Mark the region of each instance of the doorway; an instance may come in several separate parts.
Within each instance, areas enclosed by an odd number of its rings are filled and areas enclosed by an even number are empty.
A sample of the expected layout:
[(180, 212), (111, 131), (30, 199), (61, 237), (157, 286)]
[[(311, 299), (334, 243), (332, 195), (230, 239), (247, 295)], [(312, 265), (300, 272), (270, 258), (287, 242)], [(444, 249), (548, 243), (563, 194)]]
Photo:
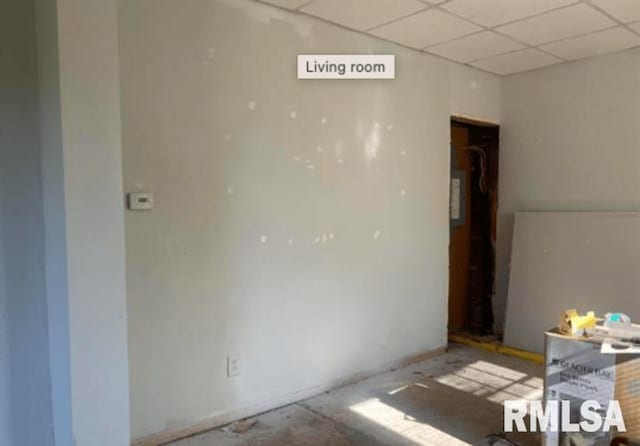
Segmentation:
[(450, 206), (449, 285), (449, 304), (448, 329), (450, 334), (467, 333), (475, 335), (489, 335), (493, 333), (493, 317), (492, 302), (494, 294), (495, 271), (496, 217), (498, 201), (498, 180), (499, 126), (457, 117), (451, 117)]

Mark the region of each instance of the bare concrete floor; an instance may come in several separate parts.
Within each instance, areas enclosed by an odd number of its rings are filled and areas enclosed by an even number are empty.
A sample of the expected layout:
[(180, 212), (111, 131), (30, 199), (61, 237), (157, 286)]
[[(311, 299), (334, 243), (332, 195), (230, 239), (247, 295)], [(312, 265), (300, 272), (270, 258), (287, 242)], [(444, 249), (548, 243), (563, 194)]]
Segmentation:
[[(507, 399), (541, 399), (543, 366), (533, 363), (452, 343), (447, 353), (402, 369), (376, 376), (258, 416), (254, 425), (244, 433), (233, 433), (221, 428), (173, 443), (172, 446), (281, 446), (296, 445), (313, 446), (444, 445), (449, 446), (486, 444), (484, 439), (487, 434), (501, 432), (503, 420), (502, 402)], [(508, 437), (521, 446), (540, 445), (540, 438), (535, 434), (517, 434)]]

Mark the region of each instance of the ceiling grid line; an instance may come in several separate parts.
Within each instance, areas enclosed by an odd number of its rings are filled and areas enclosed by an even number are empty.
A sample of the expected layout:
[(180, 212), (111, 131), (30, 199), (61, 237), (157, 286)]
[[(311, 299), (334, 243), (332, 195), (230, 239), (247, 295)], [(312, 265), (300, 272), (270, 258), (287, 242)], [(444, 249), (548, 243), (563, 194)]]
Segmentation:
[[(504, 33), (500, 32), (497, 28), (515, 23), (562, 9), (573, 6), (582, 2), (582, 0), (578, 0), (573, 3), (523, 17), (510, 21), (489, 27), (483, 25), (456, 14), (448, 10), (444, 10), (444, 11), (461, 19), (477, 25), (483, 27), (483, 30), (473, 34), (478, 34), (484, 31), (492, 32), (500, 36), (513, 41), (523, 46), (522, 48), (498, 53), (491, 56), (492, 57), (513, 53), (527, 49), (533, 49), (544, 52), (555, 58), (565, 61), (565, 59), (543, 50), (537, 46), (531, 44)], [(489, 58), (489, 57), (482, 57), (480, 58), (472, 59), (464, 64), (467, 64), (483, 60)], [(441, 44), (437, 44), (421, 48), (425, 52), (431, 54), (428, 49)], [(451, 42), (471, 36), (471, 35), (467, 36), (463, 36), (443, 43)], [(437, 5), (438, 9), (441, 5)], [(455, 62), (460, 62), (458, 61), (452, 60)]]
[(283, 0), (255, 0), (298, 13), (437, 57), (500, 75), (510, 74), (602, 54), (617, 52), (640, 46), (640, 1), (618, 0), (520, 0), (516, 3), (512, 0)]
[[(556, 7), (537, 13), (535, 13), (504, 22), (491, 26), (487, 26), (464, 17), (459, 15), (454, 12), (444, 8), (442, 8), (444, 12), (458, 17), (471, 23), (484, 27), (488, 30), (494, 30), (499, 27), (509, 25), (523, 21), (532, 18), (543, 15), (563, 9), (571, 7), (583, 2), (583, 0), (577, 0), (573, 3)], [(438, 5), (435, 7), (439, 8), (444, 5)]]
[(630, 25), (636, 23), (640, 23), (640, 22), (636, 21), (632, 21), (626, 23), (619, 20), (614, 16), (610, 14), (603, 9), (598, 6), (591, 1), (584, 1), (598, 11), (609, 18), (614, 21), (620, 26), (639, 36), (640, 36), (640, 31), (636, 31), (636, 30), (630, 27)]
[(383, 23), (376, 25), (365, 30), (364, 32), (369, 33), (375, 29), (380, 28), (398, 21), (404, 20), (405, 19), (423, 12), (430, 9), (434, 9), (436, 7), (433, 5), (428, 5), (422, 2), (425, 6), (423, 9), (410, 13), (404, 16), (398, 17)]
[(296, 10), (300, 10), (300, 9), (305, 7), (308, 6), (316, 0), (309, 0), (299, 6), (294, 9)]

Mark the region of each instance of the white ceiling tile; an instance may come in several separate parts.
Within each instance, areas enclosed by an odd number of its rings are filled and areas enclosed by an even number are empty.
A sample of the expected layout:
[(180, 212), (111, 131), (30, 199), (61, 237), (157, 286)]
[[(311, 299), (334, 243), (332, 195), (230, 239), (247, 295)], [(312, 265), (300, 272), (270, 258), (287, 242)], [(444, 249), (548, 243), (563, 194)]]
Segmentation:
[(592, 4), (600, 8), (618, 20), (625, 23), (640, 20), (640, 1), (636, 0), (592, 0)]
[(303, 5), (310, 0), (258, 0), (264, 3), (268, 3), (273, 5), (290, 9), (295, 9)]
[(542, 46), (541, 48), (549, 52), (562, 58), (571, 60), (619, 51), (631, 48), (640, 45), (640, 36), (637, 35), (621, 27), (614, 28), (591, 34)]
[(535, 49), (526, 49), (521, 51), (495, 56), (470, 63), (470, 65), (501, 75), (510, 74), (529, 70), (562, 62), (561, 60)]
[(481, 30), (481, 28), (447, 13), (434, 9), (430, 9), (425, 11), (397, 21), (371, 31), (372, 34), (415, 48), (422, 48), (449, 40), (464, 36)]
[(550, 12), (497, 28), (499, 32), (506, 34), (531, 45), (535, 45), (563, 39), (600, 30), (605, 28), (614, 26), (616, 23), (595, 9), (585, 4), (579, 4)]
[(479, 24), (490, 27), (521, 19), (537, 14), (574, 3), (576, 3), (576, 0), (453, 0), (442, 7), (466, 19)]
[(456, 61), (463, 63), (496, 55), (512, 51), (523, 48), (523, 45), (507, 38), (490, 31), (486, 31), (427, 48), (425, 51)]
[(398, 18), (418, 11), (429, 6), (417, 0), (367, 0), (366, 2), (361, 0), (314, 0), (313, 2), (300, 9), (301, 11), (353, 29), (362, 30), (366, 30)]

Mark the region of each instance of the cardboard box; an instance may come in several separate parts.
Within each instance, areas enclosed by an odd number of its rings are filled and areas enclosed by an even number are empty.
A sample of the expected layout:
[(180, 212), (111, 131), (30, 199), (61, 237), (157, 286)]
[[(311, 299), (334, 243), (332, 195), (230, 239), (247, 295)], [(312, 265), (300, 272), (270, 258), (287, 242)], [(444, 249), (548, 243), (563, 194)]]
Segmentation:
[(587, 433), (583, 432), (575, 434), (547, 432), (543, 437), (543, 446), (567, 446), (571, 445), (598, 446), (609, 446), (615, 436), (622, 436), (631, 440), (640, 441), (640, 355), (628, 354), (604, 354), (600, 352), (603, 339), (593, 338), (579, 338), (560, 334), (556, 328), (545, 332), (545, 400), (570, 400), (572, 408), (571, 422), (581, 421), (579, 410), (581, 403), (587, 400), (597, 400), (603, 408), (602, 415), (603, 419), (611, 399), (619, 401), (627, 431), (626, 433), (606, 432)]

